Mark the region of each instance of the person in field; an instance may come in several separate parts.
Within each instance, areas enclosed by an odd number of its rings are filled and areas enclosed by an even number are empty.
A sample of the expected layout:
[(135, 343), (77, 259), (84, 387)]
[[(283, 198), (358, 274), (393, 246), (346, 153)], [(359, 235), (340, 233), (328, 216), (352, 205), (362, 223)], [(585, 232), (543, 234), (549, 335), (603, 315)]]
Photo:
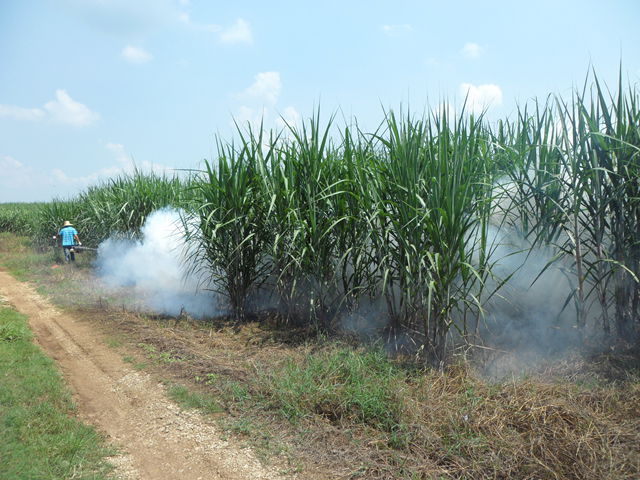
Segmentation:
[(58, 234), (61, 240), (61, 244), (64, 252), (65, 260), (67, 263), (75, 261), (75, 256), (74, 247), (77, 245), (82, 245), (78, 236), (78, 232), (69, 221), (65, 221), (63, 225)]

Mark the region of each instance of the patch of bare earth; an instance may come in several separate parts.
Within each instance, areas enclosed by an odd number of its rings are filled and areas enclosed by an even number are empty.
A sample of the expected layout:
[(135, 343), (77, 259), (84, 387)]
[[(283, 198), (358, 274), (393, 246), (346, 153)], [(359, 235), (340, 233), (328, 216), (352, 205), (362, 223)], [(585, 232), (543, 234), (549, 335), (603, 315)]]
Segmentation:
[(124, 453), (112, 459), (120, 476), (127, 479), (153, 480), (176, 479), (268, 479), (283, 478), (276, 467), (267, 467), (261, 464), (252, 452), (231, 440), (223, 439), (223, 434), (215, 424), (195, 411), (185, 411), (167, 399), (164, 386), (148, 374), (137, 371), (124, 361), (121, 354), (106, 346), (102, 335), (88, 324), (58, 310), (29, 286), (0, 271), (0, 294), (20, 312), (28, 316), (38, 344), (56, 361), (74, 394), (80, 417), (97, 427)]

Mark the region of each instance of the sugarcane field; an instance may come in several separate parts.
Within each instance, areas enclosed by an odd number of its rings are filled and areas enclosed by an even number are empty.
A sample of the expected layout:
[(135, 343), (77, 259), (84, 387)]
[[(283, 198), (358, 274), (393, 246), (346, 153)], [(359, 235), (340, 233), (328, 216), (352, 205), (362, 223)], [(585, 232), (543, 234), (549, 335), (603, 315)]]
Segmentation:
[[(197, 0), (130, 3), (115, 1), (47, 4), (40, 13), (25, 4), (1, 8), (28, 32), (45, 16), (52, 21), (30, 46), (13, 26), (4, 32), (7, 62), (26, 77), (33, 60), (16, 52), (68, 52), (69, 59), (42, 60), (44, 76), (0, 89), (0, 264), (0, 479), (93, 479), (98, 480), (239, 479), (640, 479), (640, 101), (637, 29), (613, 28), (640, 20), (635, 4), (620, 2), (604, 13), (581, 6), (579, 18), (600, 19), (615, 34), (598, 48), (571, 24), (562, 6), (555, 14), (576, 40), (565, 39), (561, 30), (549, 35), (558, 53), (539, 60), (528, 41), (511, 46), (503, 23), (481, 37), (474, 20), (497, 22), (476, 4), (456, 13), (479, 43), (452, 40), (442, 24), (429, 27), (458, 46), (425, 51), (420, 69), (403, 66), (403, 54), (415, 56), (430, 10), (414, 2), (355, 9), (355, 5), (334, 5), (334, 32), (324, 46), (336, 58), (309, 63), (319, 47), (306, 15), (325, 21), (326, 12), (314, 4), (305, 15), (292, 6), (220, 7), (219, 17)], [(462, 83), (457, 95), (449, 95), (446, 85), (463, 80), (463, 72), (492, 72), (507, 86), (509, 61), (499, 56), (511, 48), (530, 49), (531, 62), (549, 62), (518, 88)], [(381, 57), (368, 81), (353, 82), (370, 67), (359, 53), (369, 34)], [(31, 91), (52, 80), (58, 91), (43, 107), (28, 107)], [(261, 68), (250, 87), (224, 87), (233, 77)], [(508, 13), (536, 19), (543, 13), (509, 5)], [(91, 98), (91, 89), (105, 93), (89, 107), (69, 95)], [(453, 8), (428, 4), (435, 14), (454, 16)], [(228, 70), (229, 80), (210, 64), (212, 54)], [(102, 57), (105, 67), (91, 73), (78, 66), (95, 64)], [(129, 88), (137, 92), (124, 103), (114, 99)], [(509, 72), (530, 68), (519, 58)], [(48, 143), (42, 165), (38, 142)], [(287, 58), (296, 58), (286, 82)], [(50, 28), (65, 32), (44, 40)]]

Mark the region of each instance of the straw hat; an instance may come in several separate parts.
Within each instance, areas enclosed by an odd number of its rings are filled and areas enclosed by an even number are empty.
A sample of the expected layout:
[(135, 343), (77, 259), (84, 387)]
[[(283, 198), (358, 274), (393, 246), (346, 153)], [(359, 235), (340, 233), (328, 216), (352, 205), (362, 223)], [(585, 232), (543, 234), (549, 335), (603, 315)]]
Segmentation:
[(63, 226), (64, 227), (68, 226), (72, 226), (72, 224), (68, 221), (64, 221)]

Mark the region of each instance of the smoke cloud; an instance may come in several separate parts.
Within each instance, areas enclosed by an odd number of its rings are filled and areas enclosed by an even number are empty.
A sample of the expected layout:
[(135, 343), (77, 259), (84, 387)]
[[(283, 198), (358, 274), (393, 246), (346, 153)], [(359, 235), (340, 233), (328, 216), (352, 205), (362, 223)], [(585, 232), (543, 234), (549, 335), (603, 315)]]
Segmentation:
[[(553, 248), (534, 247), (513, 228), (502, 226), (492, 228), (489, 233), (494, 249), (492, 257), (495, 262), (492, 269), (494, 277), (485, 286), (485, 295), (499, 285), (503, 279), (510, 278), (484, 305), (483, 314), (477, 327), (477, 342), (491, 352), (485, 359), (484, 374), (496, 378), (538, 369), (557, 362), (577, 347), (584, 347), (584, 333), (575, 328), (576, 312), (571, 296), (576, 280), (571, 258), (552, 261), (556, 252)], [(146, 311), (174, 316), (185, 312), (197, 318), (211, 317), (228, 314), (228, 306), (224, 298), (202, 283), (201, 278), (187, 272), (198, 271), (187, 249), (184, 226), (178, 210), (165, 209), (152, 213), (143, 226), (141, 240), (111, 238), (99, 245), (97, 261), (98, 274), (103, 283), (129, 298)], [(355, 335), (364, 341), (378, 341), (390, 322), (385, 298), (361, 298), (355, 309), (338, 309), (332, 322), (345, 333)], [(253, 311), (277, 311), (284, 308), (271, 283), (254, 293)], [(293, 303), (294, 311), (303, 318), (310, 318), (313, 312), (309, 293), (314, 287), (313, 282), (302, 282)], [(390, 351), (411, 351), (419, 347), (415, 340), (420, 332), (395, 332), (394, 338), (384, 338)], [(591, 304), (586, 328), (595, 325), (602, 313), (597, 305)]]
[[(549, 367), (574, 349), (584, 347), (583, 332), (576, 328), (576, 309), (572, 297), (577, 281), (573, 266), (573, 260), (569, 258), (554, 259), (558, 251), (551, 247), (534, 247), (513, 229), (503, 227), (490, 231), (496, 246), (493, 256), (495, 263), (492, 269), (496, 282), (508, 277), (508, 282), (484, 305), (485, 315), (479, 327), (478, 333), (483, 344), (495, 349), (495, 353), (485, 366), (485, 373), (492, 377), (500, 377)], [(602, 313), (598, 305), (591, 304), (586, 329), (593, 328)], [(496, 285), (488, 285), (487, 291), (491, 291)]]
[(116, 289), (126, 289), (126, 295), (133, 298), (144, 309), (155, 313), (175, 316), (186, 313), (198, 318), (209, 317), (221, 314), (221, 299), (204, 285), (196, 274), (188, 275), (191, 265), (185, 240), (185, 232), (179, 211), (171, 209), (163, 209), (149, 215), (142, 229), (141, 240), (110, 238), (98, 245), (97, 268), (99, 278), (109, 287)]

